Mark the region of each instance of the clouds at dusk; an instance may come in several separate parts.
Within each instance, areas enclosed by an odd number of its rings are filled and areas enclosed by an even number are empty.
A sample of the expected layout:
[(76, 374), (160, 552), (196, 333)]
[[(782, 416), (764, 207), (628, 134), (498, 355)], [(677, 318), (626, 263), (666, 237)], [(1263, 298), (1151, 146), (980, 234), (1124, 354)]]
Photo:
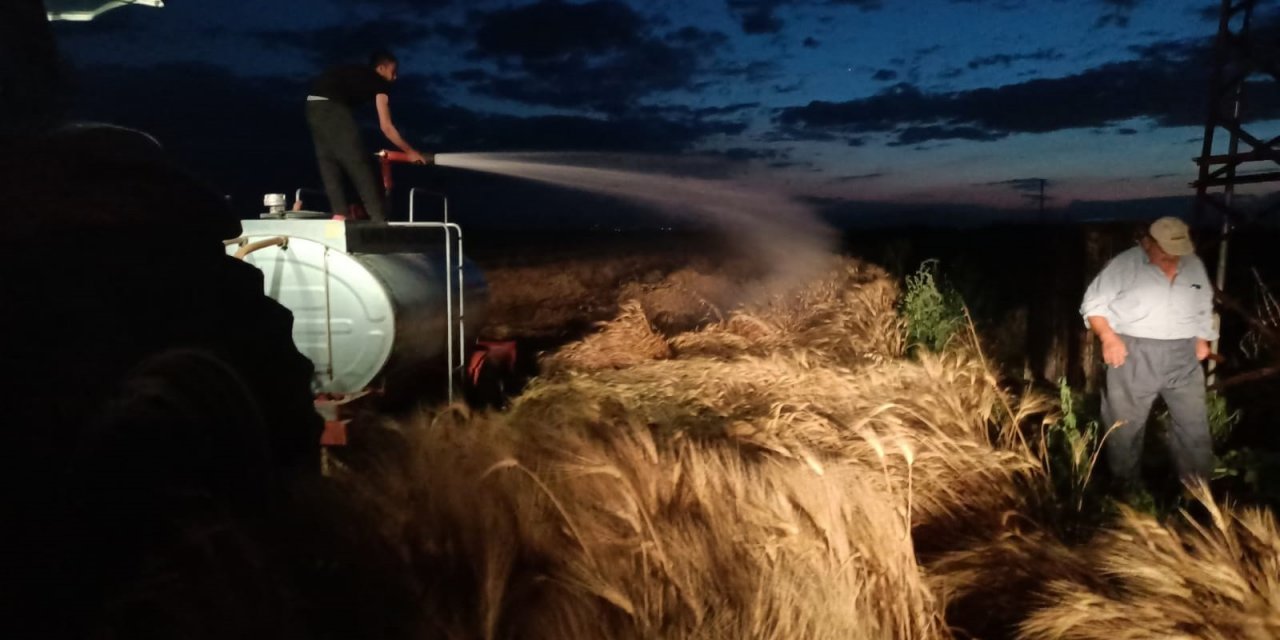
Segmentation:
[[(88, 24), (58, 24), (55, 30), (75, 79), (70, 91), (76, 117), (117, 122), (151, 131), (229, 185), (254, 182), (227, 167), (233, 153), (256, 172), (272, 172), (267, 156), (287, 159), (298, 181), (313, 171), (301, 110), (308, 80), (327, 63), (362, 60), (373, 48), (389, 47), (403, 60), (391, 106), (403, 131), (428, 148), (444, 150), (599, 150), (671, 154), (706, 154), (835, 187), (856, 187), (859, 197), (907, 198), (930, 190), (962, 198), (978, 189), (1017, 191), (1014, 181), (1033, 175), (1065, 190), (1125, 171), (1132, 184), (1148, 184), (1153, 176), (1191, 175), (1195, 130), (1205, 118), (1214, 2), (1195, 0), (715, 0), (693, 3), (670, 0), (277, 0), (224, 0), (218, 3), (176, 2), (161, 10), (124, 7)], [(1280, 119), (1280, 93), (1273, 82), (1258, 79), (1247, 90), (1254, 119)], [(1163, 179), (1150, 190), (1181, 188), (1177, 179)], [(1274, 12), (1256, 18), (1263, 30), (1276, 24)]]

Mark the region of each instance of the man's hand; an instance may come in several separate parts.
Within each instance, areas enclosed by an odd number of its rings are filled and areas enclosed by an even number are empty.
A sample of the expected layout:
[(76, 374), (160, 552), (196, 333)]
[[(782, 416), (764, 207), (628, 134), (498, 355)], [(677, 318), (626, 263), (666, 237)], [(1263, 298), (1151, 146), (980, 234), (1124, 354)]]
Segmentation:
[(1114, 334), (1102, 339), (1103, 357), (1105, 363), (1113, 367), (1117, 368), (1123, 365), (1127, 357), (1127, 350), (1122, 339), (1117, 335)]
[(1197, 338), (1196, 343), (1196, 356), (1197, 360), (1202, 362), (1210, 356), (1211, 351), (1209, 342), (1204, 339)]
[(413, 164), (424, 165), (434, 162), (434, 155), (432, 154), (425, 155), (415, 150), (407, 153), (408, 160)]

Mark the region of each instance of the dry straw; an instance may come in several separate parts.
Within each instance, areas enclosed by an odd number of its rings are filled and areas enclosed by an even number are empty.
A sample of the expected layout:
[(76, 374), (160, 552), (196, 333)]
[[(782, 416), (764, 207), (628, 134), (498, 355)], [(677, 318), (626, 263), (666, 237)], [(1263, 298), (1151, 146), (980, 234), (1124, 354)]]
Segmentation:
[(946, 638), (939, 612), (915, 564), (911, 542), (888, 500), (853, 465), (829, 464), (819, 473), (806, 465), (783, 459), (745, 459), (732, 444), (657, 437), (648, 426), (629, 421), (541, 424), (497, 416), (464, 418), (448, 413), (412, 433), (404, 464), (344, 479), (357, 491), (421, 583), (424, 619), (445, 638)]
[(928, 549), (947, 544), (959, 526), (968, 535), (977, 527), (997, 527), (1005, 511), (1023, 507), (1026, 487), (1034, 486), (1040, 463), (1026, 451), (992, 446), (1002, 436), (994, 429), (998, 391), (986, 383), (973, 360), (955, 354), (918, 363), (899, 361), (854, 370), (818, 367), (794, 357), (745, 358), (729, 361), (701, 358), (652, 362), (621, 370), (572, 373), (534, 383), (512, 408), (512, 416), (522, 423), (571, 424), (602, 421), (626, 416), (671, 433), (710, 442), (730, 440), (747, 455), (767, 455), (797, 460), (819, 469), (831, 460), (858, 465), (875, 472), (869, 479), (903, 501), (914, 494), (913, 525), (933, 533), (919, 541)]
[(760, 302), (735, 311), (726, 320), (674, 338), (671, 345), (682, 357), (703, 356), (726, 358), (802, 350), (813, 361), (850, 366), (866, 362), (880, 362), (901, 356), (904, 346), (901, 321), (894, 309), (898, 293), (897, 284), (883, 270), (852, 259), (832, 260), (828, 272), (798, 292), (772, 296)]
[(421, 597), (421, 617), (430, 637), (467, 638), (1064, 638), (1269, 638), (1277, 636), (1279, 562), (1275, 521), (1268, 515), (1220, 509), (1204, 498), (1214, 524), (1208, 528), (1170, 529), (1132, 512), (1083, 548), (1071, 548), (1033, 518), (1052, 498), (1042, 461), (1022, 439), (1052, 408), (1047, 396), (1006, 392), (982, 356), (975, 332), (945, 353), (904, 360), (902, 322), (895, 311), (898, 287), (883, 271), (853, 260), (832, 259), (828, 273), (800, 290), (723, 310), (695, 291), (686, 307), (669, 297), (681, 287), (660, 285), (663, 310), (684, 309), (707, 324), (666, 336), (646, 313), (643, 291), (593, 334), (544, 358), (545, 371), (504, 413), (473, 415), (448, 410), (401, 427), (408, 445), (403, 455), (342, 479), (397, 550)]
[(543, 359), (543, 367), (548, 373), (567, 368), (586, 370), (610, 369), (627, 367), (651, 360), (662, 359), (670, 356), (671, 350), (666, 341), (654, 331), (640, 303), (632, 300), (623, 304), (617, 317), (611, 321), (600, 325), (598, 331), (577, 342), (570, 344), (551, 356)]
[(1257, 509), (1235, 509), (1217, 504), (1202, 485), (1193, 490), (1204, 518), (1194, 518), (1185, 513), (1181, 525), (1163, 524), (1148, 516), (1126, 509), (1117, 526), (1080, 551), (1095, 574), (1086, 579), (1068, 575), (1052, 581), (1044, 591), (1043, 606), (1021, 625), (1022, 639), (1127, 640), (1154, 638), (1228, 640), (1262, 640), (1280, 637), (1280, 535), (1274, 515)]
[(1003, 447), (1016, 424), (996, 406), (1018, 402), (1005, 397), (977, 358), (960, 352), (908, 362), (902, 359), (901, 323), (894, 309), (898, 287), (883, 271), (852, 260), (834, 260), (828, 274), (793, 294), (766, 296), (692, 332), (665, 338), (655, 330), (640, 302), (629, 302), (595, 333), (544, 358), (545, 371), (503, 415), (464, 417), (446, 412), (409, 431), (412, 448), (405, 462), (372, 475), (349, 477), (422, 582), (426, 618), (455, 637), (945, 638), (939, 607), (915, 560), (919, 549), (948, 550), (958, 529), (976, 537), (998, 525), (1005, 512), (1022, 507), (1025, 487), (1034, 485), (1039, 464), (1027, 451)]

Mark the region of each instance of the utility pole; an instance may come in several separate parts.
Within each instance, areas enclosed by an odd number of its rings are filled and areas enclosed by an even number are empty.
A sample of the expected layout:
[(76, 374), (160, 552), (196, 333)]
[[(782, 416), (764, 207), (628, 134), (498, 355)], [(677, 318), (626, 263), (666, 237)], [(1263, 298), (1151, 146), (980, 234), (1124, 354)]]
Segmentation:
[(1039, 195), (1038, 199), (1039, 203), (1039, 218), (1041, 223), (1045, 222), (1045, 202), (1046, 198), (1045, 195), (1046, 179), (1040, 179), (1039, 184)]
[(1038, 222), (1043, 224), (1045, 221), (1047, 196), (1045, 192), (1046, 188), (1047, 180), (1042, 178), (1033, 178), (1026, 181), (1029, 182), (1032, 180), (1038, 182), (1038, 195), (1034, 194), (1024, 194), (1024, 198), (1034, 201), (1038, 203)]

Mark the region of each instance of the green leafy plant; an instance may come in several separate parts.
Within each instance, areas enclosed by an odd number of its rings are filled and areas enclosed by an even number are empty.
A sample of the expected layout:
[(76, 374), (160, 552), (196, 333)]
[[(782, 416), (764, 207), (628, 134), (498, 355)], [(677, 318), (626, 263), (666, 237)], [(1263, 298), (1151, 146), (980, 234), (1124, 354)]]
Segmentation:
[(907, 340), (914, 346), (921, 346), (935, 353), (943, 350), (950, 341), (966, 324), (963, 300), (956, 290), (942, 282), (938, 272), (939, 260), (931, 259), (923, 262), (915, 273), (906, 277), (906, 291), (903, 297), (901, 311), (906, 320)]
[(1091, 490), (1090, 480), (1101, 451), (1102, 441), (1105, 437), (1097, 418), (1083, 418), (1077, 411), (1077, 397), (1064, 377), (1058, 381), (1059, 399), (1062, 414), (1059, 420), (1047, 427), (1043, 444), (1042, 455), (1055, 493), (1064, 505), (1069, 505), (1078, 514), (1092, 504), (1097, 493)]
[(1242, 490), (1250, 499), (1273, 505), (1280, 505), (1280, 475), (1275, 470), (1280, 468), (1280, 453), (1245, 446), (1231, 448), (1231, 438), (1242, 417), (1241, 410), (1232, 410), (1225, 397), (1211, 390), (1206, 397), (1209, 424), (1215, 452), (1219, 452), (1215, 460), (1213, 479), (1233, 483), (1233, 490)]
[(1215, 469), (1215, 479), (1231, 478), (1241, 483), (1249, 495), (1250, 499), (1270, 505), (1274, 508), (1280, 507), (1280, 475), (1275, 471), (1280, 468), (1280, 454), (1273, 451), (1245, 447), (1226, 451), (1217, 458)]
[(1231, 410), (1224, 396), (1215, 391), (1209, 391), (1206, 396), (1206, 403), (1210, 430), (1215, 450), (1220, 450), (1228, 444), (1232, 433), (1241, 420), (1241, 412), (1237, 410)]

